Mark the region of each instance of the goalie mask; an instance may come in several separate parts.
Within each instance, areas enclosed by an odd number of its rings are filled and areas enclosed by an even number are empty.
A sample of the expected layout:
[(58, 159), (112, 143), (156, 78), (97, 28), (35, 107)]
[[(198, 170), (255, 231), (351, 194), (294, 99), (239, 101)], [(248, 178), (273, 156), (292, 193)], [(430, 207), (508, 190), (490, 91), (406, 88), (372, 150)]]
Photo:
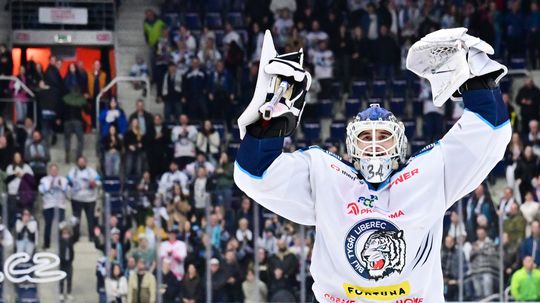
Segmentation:
[(365, 180), (371, 183), (380, 183), (386, 180), (393, 171), (397, 169), (400, 163), (404, 163), (407, 150), (407, 139), (405, 136), (403, 123), (398, 120), (392, 113), (382, 108), (377, 104), (371, 104), (369, 108), (359, 113), (347, 127), (347, 137), (346, 139), (347, 151), (355, 168), (360, 171)]

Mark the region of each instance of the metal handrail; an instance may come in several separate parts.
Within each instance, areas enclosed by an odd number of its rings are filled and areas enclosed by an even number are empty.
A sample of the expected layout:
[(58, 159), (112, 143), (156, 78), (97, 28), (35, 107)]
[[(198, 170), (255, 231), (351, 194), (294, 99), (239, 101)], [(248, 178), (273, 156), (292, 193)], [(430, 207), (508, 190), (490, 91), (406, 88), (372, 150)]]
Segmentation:
[[(100, 91), (96, 98), (95, 104), (96, 108), (96, 124), (97, 134), (100, 134), (99, 116), (100, 114), (100, 101), (104, 94), (110, 90), (113, 86), (120, 82), (145, 82), (146, 86), (147, 92), (150, 92), (150, 83), (149, 79), (144, 77), (122, 76), (116, 76), (113, 80)], [(148, 97), (144, 97), (145, 99)]]
[[(23, 82), (18, 77), (10, 75), (0, 75), (0, 81), (13, 81), (19, 84), (24, 91), (30, 96), (32, 97), (33, 109), (33, 118), (35, 124), (37, 120), (37, 103), (35, 99), (35, 93)], [(11, 98), (11, 103), (15, 103), (16, 101)]]

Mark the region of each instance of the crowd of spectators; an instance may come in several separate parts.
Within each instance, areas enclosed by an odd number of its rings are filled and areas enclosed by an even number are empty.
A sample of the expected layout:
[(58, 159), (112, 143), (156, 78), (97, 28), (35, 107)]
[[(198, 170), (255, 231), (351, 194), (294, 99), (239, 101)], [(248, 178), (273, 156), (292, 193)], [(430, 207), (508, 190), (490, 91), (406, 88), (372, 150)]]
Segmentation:
[[(61, 220), (58, 245), (61, 269), (68, 274), (60, 289), (71, 297), (71, 284), (78, 265), (73, 246), (81, 238), (80, 222), (83, 210), (88, 224), (87, 236), (103, 254), (96, 265), (97, 289), (100, 302), (152, 302), (160, 294), (165, 302), (199, 302), (205, 300), (207, 272), (212, 282), (210, 291), (214, 302), (299, 301), (301, 269), (305, 264), (308, 301), (312, 295), (309, 268), (314, 230), (300, 234), (300, 227), (261, 208), (254, 214), (254, 202), (237, 190), (232, 179), (236, 117), (250, 100), (255, 86), (264, 29), (271, 29), (279, 54), (304, 48), (306, 67), (314, 76), (305, 111), (306, 119), (321, 119), (317, 107), (321, 100), (341, 101), (343, 95), (354, 95), (353, 83), (404, 79), (416, 83), (404, 69), (404, 58), (412, 42), (434, 29), (463, 26), (495, 47), (495, 56), (511, 65), (526, 57), (526, 67), (538, 68), (540, 14), (537, 3), (490, 1), (471, 2), (417, 1), (325, 1), (314, 5), (309, 1), (166, 1), (159, 16), (149, 9), (144, 20), (144, 34), (152, 55), (147, 59), (137, 56), (130, 75), (151, 78), (157, 92), (157, 102), (164, 102), (164, 113), (150, 113), (142, 99), (136, 101), (136, 111), (127, 114), (114, 95), (104, 101), (98, 114), (92, 105), (108, 79), (98, 60), (88, 73), (82, 63), (69, 65), (67, 75), (61, 76), (62, 61), (52, 55), (47, 68), (30, 61), (14, 74), (37, 94), (37, 121), (33, 121), (33, 108), (29, 106), (30, 96), (15, 83), (0, 84), (0, 93), (15, 100), (14, 110), (0, 102), (0, 192), (6, 193), (10, 220), (2, 220), (0, 258), (6, 256), (7, 248), (31, 254), (39, 249), (50, 250), (53, 218)], [(507, 184), (498, 202), (492, 199), (488, 180), (447, 212), (441, 255), (447, 300), (457, 300), (461, 286), (465, 300), (477, 300), (498, 291), (499, 263), (504, 264), (504, 285), (518, 301), (539, 300), (540, 214), (540, 132), (540, 90), (530, 78), (515, 94), (508, 89), (503, 96), (509, 107), (514, 132), (506, 157), (492, 175), (504, 176)], [(424, 144), (439, 139), (447, 124), (458, 116), (459, 106), (449, 111), (432, 107), (428, 85), (409, 85), (406, 96), (420, 100), (422, 120)], [(75, 163), (66, 176), (59, 175), (58, 164), (50, 162), (50, 148), (60, 127), (64, 131), (65, 164)], [(98, 123), (99, 163), (87, 163), (84, 155), (84, 133)], [(12, 74), (11, 51), (0, 45), (0, 74)], [(325, 147), (344, 156), (343, 137)], [(108, 194), (112, 214), (105, 219), (103, 192)], [(71, 203), (74, 218), (65, 218), (66, 203)], [(74, 153), (70, 143), (73, 134), (78, 138)], [(285, 148), (293, 151), (299, 141), (293, 140)], [(149, 94), (140, 82), (132, 87)], [(255, 233), (255, 220), (261, 222), (260, 234)], [(44, 228), (44, 240), (38, 239), (38, 228)], [(255, 276), (254, 259), (261, 264)], [(333, 114), (345, 114), (338, 105)], [(36, 223), (42, 217), (45, 223), (43, 227)], [(387, 90), (383, 97), (393, 96)]]

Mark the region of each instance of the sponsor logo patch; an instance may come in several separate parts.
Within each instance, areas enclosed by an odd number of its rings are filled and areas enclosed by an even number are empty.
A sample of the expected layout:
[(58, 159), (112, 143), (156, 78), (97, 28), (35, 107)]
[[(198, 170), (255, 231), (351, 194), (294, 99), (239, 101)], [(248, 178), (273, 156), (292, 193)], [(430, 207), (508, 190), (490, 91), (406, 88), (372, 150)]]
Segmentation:
[(357, 301), (353, 300), (344, 298), (337, 297), (332, 295), (328, 293), (325, 293), (324, 296), (324, 298), (332, 302), (339, 303), (354, 303)]
[(409, 179), (418, 174), (419, 174), (419, 170), (420, 169), (416, 168), (412, 170), (401, 174), (400, 176), (393, 181), (392, 182), (389, 187), (391, 187), (403, 182)]
[(395, 300), (402, 297), (407, 296), (410, 292), (410, 285), (408, 281), (398, 284), (386, 286), (370, 287), (365, 287), (353, 285), (354, 284), (344, 283), (343, 286), (348, 298), (354, 299), (357, 298), (363, 298), (371, 300), (382, 301)]

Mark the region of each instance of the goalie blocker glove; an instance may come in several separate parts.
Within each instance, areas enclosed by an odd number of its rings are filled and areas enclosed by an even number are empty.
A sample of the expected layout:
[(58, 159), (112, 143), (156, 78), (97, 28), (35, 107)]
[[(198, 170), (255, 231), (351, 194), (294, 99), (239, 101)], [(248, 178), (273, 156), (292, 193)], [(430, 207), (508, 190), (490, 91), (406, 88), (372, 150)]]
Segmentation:
[[(238, 120), (241, 140), (248, 133), (252, 136), (259, 139), (263, 138), (284, 137), (291, 135), (299, 124), (305, 103), (305, 96), (311, 84), (311, 75), (303, 69), (303, 50), (296, 52), (281, 55), (277, 55), (270, 33), (267, 29), (265, 33), (256, 87), (252, 100)], [(287, 82), (287, 88), (274, 106), (269, 120), (263, 119), (263, 112), (268, 109), (268, 105), (278, 91), (283, 81)]]

